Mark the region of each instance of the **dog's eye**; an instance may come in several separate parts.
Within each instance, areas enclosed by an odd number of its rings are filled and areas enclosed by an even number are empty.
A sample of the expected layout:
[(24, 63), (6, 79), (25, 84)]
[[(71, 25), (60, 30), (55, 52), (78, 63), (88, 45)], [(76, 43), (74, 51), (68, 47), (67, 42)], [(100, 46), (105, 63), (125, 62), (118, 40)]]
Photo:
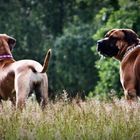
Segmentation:
[(116, 41), (120, 39), (118, 37), (110, 36), (110, 38), (108, 38), (112, 41)]
[(105, 37), (109, 37), (108, 33), (107, 35), (106, 33)]
[(118, 40), (118, 38), (113, 36), (110, 36), (110, 39), (113, 40)]

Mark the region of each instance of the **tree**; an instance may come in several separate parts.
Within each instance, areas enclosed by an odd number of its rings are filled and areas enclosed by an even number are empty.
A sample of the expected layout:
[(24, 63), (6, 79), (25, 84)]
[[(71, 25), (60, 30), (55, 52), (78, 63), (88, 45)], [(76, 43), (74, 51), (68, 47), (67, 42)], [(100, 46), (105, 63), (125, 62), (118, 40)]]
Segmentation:
[(53, 74), (55, 75), (54, 82), (52, 85), (54, 85), (56, 90), (60, 90), (64, 89), (69, 90), (71, 94), (75, 94), (77, 92), (86, 92), (86, 94), (91, 90), (93, 89), (97, 79), (96, 72), (95, 64), (94, 63), (96, 58), (93, 54), (91, 50), (91, 46), (93, 45), (93, 41), (91, 37), (93, 33), (92, 27), (88, 25), (83, 24), (82, 26), (72, 26), (66, 29), (65, 30), (63, 35), (57, 38), (54, 44), (54, 50), (53, 55), (54, 58), (52, 63), (53, 63), (55, 69), (55, 73), (53, 70)]

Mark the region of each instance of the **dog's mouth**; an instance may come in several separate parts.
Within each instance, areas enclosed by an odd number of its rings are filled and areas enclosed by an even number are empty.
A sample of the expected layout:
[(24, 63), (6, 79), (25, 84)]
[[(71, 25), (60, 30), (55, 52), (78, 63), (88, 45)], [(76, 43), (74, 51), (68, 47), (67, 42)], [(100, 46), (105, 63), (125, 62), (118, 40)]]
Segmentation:
[(112, 57), (117, 55), (119, 50), (117, 46), (116, 47), (116, 42), (113, 42), (109, 43), (109, 41), (105, 40), (99, 40), (97, 43), (97, 51), (102, 55), (106, 57)]

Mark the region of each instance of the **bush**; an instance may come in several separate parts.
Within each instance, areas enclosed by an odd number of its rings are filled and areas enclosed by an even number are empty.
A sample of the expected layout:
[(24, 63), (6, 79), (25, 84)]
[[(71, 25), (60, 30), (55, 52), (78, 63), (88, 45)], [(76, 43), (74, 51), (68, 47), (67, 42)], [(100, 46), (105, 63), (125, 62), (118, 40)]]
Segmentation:
[(95, 94), (98, 95), (96, 94), (104, 96), (106, 96), (104, 95), (108, 96), (108, 93), (113, 94), (117, 94), (117, 95), (119, 98), (122, 94), (122, 89), (120, 81), (119, 72), (119, 62), (116, 60), (108, 58), (105, 58), (107, 59), (97, 61), (96, 64), (96, 66), (99, 71), (98, 70), (99, 78), (100, 78), (95, 89)]
[(54, 43), (53, 54), (52, 63), (54, 71), (54, 79), (51, 79), (54, 86), (52, 88), (58, 91), (62, 91), (62, 89), (67, 89), (65, 90), (71, 91), (71, 94), (75, 94), (75, 92), (84, 92), (88, 93), (91, 89), (92, 91), (96, 82), (97, 76), (94, 61), (95, 63), (96, 58), (91, 49), (91, 47), (93, 44), (93, 40), (91, 37), (93, 33), (92, 27), (88, 25), (81, 25), (79, 26), (72, 26), (65, 30), (63, 35), (59, 37), (57, 37)]

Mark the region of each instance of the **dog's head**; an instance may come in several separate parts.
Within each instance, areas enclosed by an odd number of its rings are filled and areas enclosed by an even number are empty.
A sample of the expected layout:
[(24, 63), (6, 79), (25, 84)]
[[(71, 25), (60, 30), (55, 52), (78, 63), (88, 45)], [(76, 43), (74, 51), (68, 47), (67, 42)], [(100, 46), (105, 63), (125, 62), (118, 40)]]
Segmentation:
[(6, 53), (6, 54), (11, 52), (16, 43), (16, 39), (14, 39), (14, 38), (9, 36), (5, 34), (0, 34), (0, 54), (2, 54)]
[(110, 31), (105, 35), (105, 38), (98, 41), (97, 43), (98, 49), (97, 47), (98, 53), (99, 51), (102, 55), (110, 57), (114, 57), (113, 56), (120, 60), (121, 60), (123, 56), (125, 53), (125, 52), (129, 46), (133, 45), (137, 45), (139, 41), (138, 36), (133, 30), (129, 29), (114, 29)]

